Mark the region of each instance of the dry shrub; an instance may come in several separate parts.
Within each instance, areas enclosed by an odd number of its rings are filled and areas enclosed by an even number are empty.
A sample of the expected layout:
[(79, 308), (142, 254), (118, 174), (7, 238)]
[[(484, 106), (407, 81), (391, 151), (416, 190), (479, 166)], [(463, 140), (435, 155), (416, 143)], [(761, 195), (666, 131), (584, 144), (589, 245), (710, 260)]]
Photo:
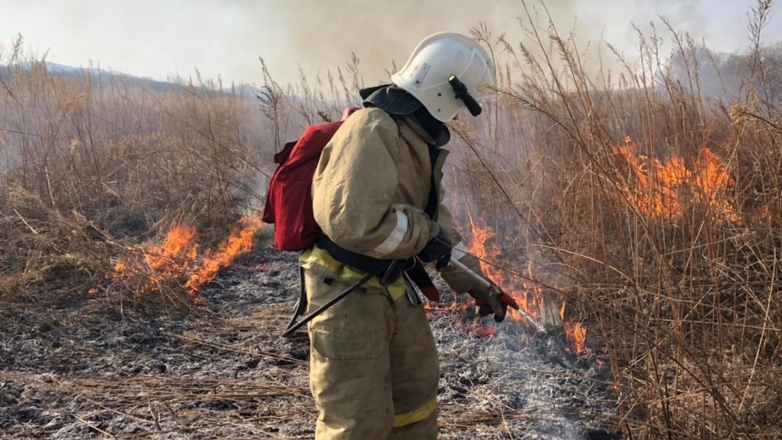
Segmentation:
[[(197, 229), (200, 248), (215, 248), (243, 215), (256, 215), (263, 200), (267, 179), (273, 169), (272, 156), (284, 142), (296, 138), (305, 124), (336, 119), (359, 85), (358, 59), (354, 57), (345, 69), (311, 84), (303, 74), (299, 83), (285, 88), (274, 82), (262, 61), (259, 71), (265, 84), (259, 90), (245, 86), (235, 87), (197, 78), (164, 83), (91, 69), (51, 72), (45, 60), (25, 54), (21, 37), (5, 50), (0, 46), (0, 218), (7, 226), (0, 238), (0, 258), (4, 279), (0, 287), (7, 295), (23, 291), (32, 296), (44, 290), (61, 290), (65, 286), (82, 293), (98, 286), (118, 290), (137, 298), (134, 286), (145, 282), (112, 283), (110, 266), (138, 254), (140, 242), (161, 241), (174, 224), (185, 224)], [(156, 289), (164, 304), (178, 304), (190, 299), (186, 287), (174, 282)], [(105, 243), (97, 248), (85, 240), (63, 246), (62, 240), (73, 240), (73, 233), (81, 237), (85, 230)], [(45, 271), (56, 269), (61, 276), (44, 288)], [(81, 276), (66, 277), (66, 273), (89, 274), (89, 283)]]
[(199, 229), (204, 244), (215, 244), (226, 235), (239, 217), (260, 203), (263, 186), (259, 184), (265, 170), (260, 167), (262, 159), (272, 155), (274, 147), (268, 143), (268, 121), (252, 118), (257, 112), (257, 99), (209, 82), (162, 84), (99, 71), (81, 70), (57, 74), (50, 73), (45, 61), (24, 55), (21, 38), (5, 53), (0, 52), (0, 141), (2, 156), (0, 180), (0, 219), (4, 224), (0, 241), (0, 261), (4, 277), (2, 288), (5, 293), (33, 295), (45, 290), (60, 290), (66, 286), (82, 293), (102, 282), (114, 257), (127, 253), (127, 245), (163, 235), (174, 222), (185, 222)]
[[(779, 294), (782, 165), (782, 114), (765, 91), (781, 80), (771, 76), (755, 53), (762, 50), (758, 38), (752, 52), (742, 58), (747, 65), (740, 101), (729, 101), (700, 94), (699, 45), (668, 28), (676, 49), (677, 69), (660, 55), (659, 36), (639, 34), (641, 64), (625, 62), (617, 53), (625, 71), (592, 76), (586, 72), (574, 39), (563, 39), (552, 24), (546, 28), (527, 27), (532, 46), (514, 46), (491, 36), (485, 28), (476, 29), (481, 39), (505, 50), (509, 66), (503, 70), (499, 101), (487, 111), (487, 120), (457, 124), (482, 160), (469, 159), (456, 182), (468, 202), (455, 198), (455, 216), (467, 205), (484, 216), (506, 235), (503, 246), (524, 245), (510, 253), (541, 262), (557, 279), (568, 301), (570, 318), (585, 320), (595, 340), (604, 341), (614, 374), (622, 413), (618, 423), (632, 438), (779, 438), (782, 434), (782, 349), (782, 298)], [(768, 1), (760, 1), (750, 28), (759, 34), (768, 18)], [(687, 177), (668, 175), (677, 184), (665, 183), (658, 176), (673, 169)], [(720, 178), (706, 178), (706, 169)], [(549, 272), (539, 276), (548, 284)], [(709, 182), (715, 189), (702, 189)]]
[[(610, 359), (622, 414), (616, 423), (632, 438), (777, 438), (782, 435), (780, 349), (782, 314), (779, 279), (782, 217), (782, 121), (771, 92), (781, 79), (763, 66), (759, 36), (767, 18), (769, 2), (761, 0), (752, 24), (754, 51), (743, 58), (745, 78), (727, 95), (741, 94), (738, 102), (702, 96), (702, 47), (669, 29), (677, 48), (672, 64), (661, 56), (658, 36), (640, 36), (640, 64), (625, 63), (625, 71), (588, 76), (573, 39), (563, 40), (554, 27), (525, 29), (534, 47), (512, 45), (481, 27), (475, 35), (490, 46), (500, 68), (499, 96), (480, 119), (454, 122), (454, 160), (446, 175), (452, 189), (449, 204), (469, 239), (470, 220), (478, 218), (497, 232), (495, 239), (512, 263), (535, 262), (535, 275), (567, 297), (570, 319), (583, 319)], [(355, 91), (361, 84), (356, 57), (344, 70), (285, 88), (276, 83), (262, 64), (264, 86), (251, 98), (209, 83), (154, 90), (114, 78), (108, 81), (85, 74), (68, 80), (48, 74), (42, 64), (19, 65), (21, 50), (19, 44), (7, 55), (17, 66), (0, 71), (0, 144), (4, 155), (0, 193), (0, 266), (4, 296), (57, 288), (48, 281), (94, 280), (105, 272), (111, 257), (128, 254), (114, 237), (135, 241), (160, 236), (176, 221), (195, 225), (211, 243), (223, 236), (245, 208), (256, 204), (271, 166), (271, 154), (285, 141), (296, 137), (304, 124), (336, 119), (342, 107), (356, 101)], [(706, 197), (686, 184), (666, 189), (654, 181), (646, 184), (628, 157), (665, 164), (675, 157), (690, 171), (700, 166), (705, 146), (723, 163), (732, 181)], [(683, 209), (673, 218), (648, 213), (637, 200), (663, 192)], [(728, 219), (715, 205), (731, 206), (741, 221)], [(630, 156), (620, 153), (629, 135), (638, 149)]]
[[(108, 237), (82, 215), (76, 212), (57, 212), (48, 207), (34, 195), (17, 186), (9, 188), (7, 206), (10, 213), (0, 217), (0, 241), (2, 248), (0, 255), (0, 294), (6, 301), (21, 304), (32, 304), (40, 301), (53, 302), (67, 301), (72, 293), (86, 294), (85, 286), (95, 285), (109, 267), (106, 256), (110, 254), (111, 243)], [(75, 286), (79, 291), (72, 291)]]

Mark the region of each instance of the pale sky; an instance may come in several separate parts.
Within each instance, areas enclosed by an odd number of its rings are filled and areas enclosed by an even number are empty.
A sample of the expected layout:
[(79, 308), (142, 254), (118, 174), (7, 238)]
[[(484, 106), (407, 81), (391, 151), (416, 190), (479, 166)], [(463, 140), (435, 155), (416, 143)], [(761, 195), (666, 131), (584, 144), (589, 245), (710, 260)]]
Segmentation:
[[(385, 78), (383, 68), (390, 68), (392, 58), (400, 68), (417, 42), (430, 33), (447, 30), (467, 33), (470, 26), (484, 20), (497, 34), (507, 32), (512, 40), (519, 41), (517, 17), (524, 15), (520, 0), (156, 0), (0, 0), (0, 41), (6, 48), (17, 34), (23, 34), (27, 49), (39, 54), (48, 51), (49, 61), (76, 66), (88, 66), (90, 62), (115, 71), (160, 79), (177, 74), (189, 77), (197, 67), (205, 77), (214, 78), (220, 73), (225, 82), (257, 83), (261, 82), (259, 56), (266, 60), (273, 76), (282, 81), (297, 78), (299, 64), (310, 75), (345, 63), (354, 51), (361, 60), (362, 71), (369, 84)], [(579, 42), (594, 41), (603, 38), (631, 54), (637, 41), (631, 24), (645, 25), (662, 15), (669, 17), (678, 30), (690, 32), (698, 40), (705, 40), (708, 46), (725, 52), (747, 48), (747, 13), (757, 0), (547, 0), (546, 4), (558, 25), (567, 32), (577, 16)], [(772, 22), (765, 33), (766, 41), (778, 41), (782, 36), (782, 8), (776, 4), (772, 10)], [(535, 0), (527, 0), (531, 6), (539, 3)]]

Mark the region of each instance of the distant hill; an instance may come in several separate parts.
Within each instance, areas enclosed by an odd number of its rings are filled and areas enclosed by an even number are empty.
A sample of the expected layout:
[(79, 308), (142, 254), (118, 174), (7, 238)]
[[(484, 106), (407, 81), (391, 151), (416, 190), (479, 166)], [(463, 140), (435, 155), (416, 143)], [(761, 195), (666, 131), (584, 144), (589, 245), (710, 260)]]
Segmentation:
[[(142, 87), (151, 90), (164, 92), (181, 89), (183, 83), (172, 81), (163, 81), (117, 72), (110, 71), (93, 67), (77, 67), (46, 61), (45, 64), (47, 72), (51, 75), (66, 79), (81, 80), (86, 75), (90, 75), (95, 85), (109, 86), (113, 81), (132, 87)], [(250, 85), (242, 84), (224, 88), (220, 91), (229, 95), (234, 90), (237, 95), (246, 98), (255, 98), (260, 90)], [(4, 74), (9, 75), (12, 71), (12, 66), (0, 66), (0, 75)], [(29, 69), (33, 64), (29, 62), (23, 62), (16, 66)], [(202, 89), (206, 87), (196, 87)]]

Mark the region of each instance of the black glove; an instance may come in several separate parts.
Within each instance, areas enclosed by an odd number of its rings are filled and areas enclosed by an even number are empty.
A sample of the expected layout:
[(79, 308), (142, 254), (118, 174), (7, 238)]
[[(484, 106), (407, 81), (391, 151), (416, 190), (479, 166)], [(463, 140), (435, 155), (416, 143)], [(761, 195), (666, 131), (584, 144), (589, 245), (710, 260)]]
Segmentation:
[(441, 228), (436, 237), (429, 241), (418, 255), (423, 263), (435, 262), (435, 267), (439, 270), (447, 266), (450, 260), (453, 246), (449, 235)]

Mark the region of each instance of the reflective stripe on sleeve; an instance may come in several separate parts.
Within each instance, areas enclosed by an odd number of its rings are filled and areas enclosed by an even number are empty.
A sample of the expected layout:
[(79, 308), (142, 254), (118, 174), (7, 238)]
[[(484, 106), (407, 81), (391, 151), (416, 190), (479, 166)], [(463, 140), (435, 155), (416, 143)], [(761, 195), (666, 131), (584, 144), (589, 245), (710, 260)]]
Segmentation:
[(397, 222), (395, 228), (382, 244), (376, 247), (371, 253), (371, 255), (377, 258), (385, 257), (395, 251), (401, 244), (409, 228), (409, 221), (406, 215), (400, 209), (395, 209), (392, 211), (396, 214)]

